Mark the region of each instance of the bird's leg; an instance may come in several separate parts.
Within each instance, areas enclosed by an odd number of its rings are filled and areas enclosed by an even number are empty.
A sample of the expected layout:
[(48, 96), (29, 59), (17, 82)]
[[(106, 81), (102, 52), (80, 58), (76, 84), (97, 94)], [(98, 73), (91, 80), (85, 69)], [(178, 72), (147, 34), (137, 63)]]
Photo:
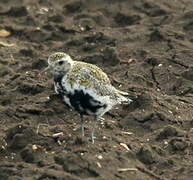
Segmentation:
[(80, 114), (81, 122), (81, 126), (82, 136), (83, 138), (85, 134), (84, 131), (84, 121), (83, 116), (84, 115)]
[(94, 139), (95, 137), (94, 136), (96, 125), (99, 119), (99, 117), (97, 116), (95, 116), (92, 129), (91, 134), (91, 138), (93, 145), (94, 143)]

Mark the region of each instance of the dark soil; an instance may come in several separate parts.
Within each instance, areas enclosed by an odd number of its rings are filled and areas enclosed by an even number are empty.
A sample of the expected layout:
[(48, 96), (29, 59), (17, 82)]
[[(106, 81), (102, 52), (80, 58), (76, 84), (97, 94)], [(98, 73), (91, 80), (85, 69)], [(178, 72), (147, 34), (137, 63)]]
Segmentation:
[[(104, 180), (144, 180), (159, 179), (185, 180), (193, 178), (193, 0), (160, 1), (147, 0), (37, 0), (0, 0), (0, 7), (0, 155), (0, 180), (78, 180), (82, 179), (89, 180), (99, 179)], [(109, 76), (114, 86), (128, 92), (134, 101), (131, 105), (118, 107), (106, 114), (103, 121), (99, 123), (97, 127), (95, 144), (81, 138), (80, 119), (79, 115), (67, 107), (54, 94), (53, 81), (47, 74), (42, 75), (38, 73), (47, 66), (47, 59), (50, 54), (57, 51), (65, 51), (75, 59), (95, 64), (102, 68)], [(92, 117), (86, 117), (86, 136), (89, 137), (90, 128), (92, 124)]]

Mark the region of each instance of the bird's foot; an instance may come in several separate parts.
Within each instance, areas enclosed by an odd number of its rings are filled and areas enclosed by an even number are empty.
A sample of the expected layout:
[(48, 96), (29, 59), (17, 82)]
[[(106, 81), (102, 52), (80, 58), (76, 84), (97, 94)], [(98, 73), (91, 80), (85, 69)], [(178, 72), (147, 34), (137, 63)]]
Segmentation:
[(92, 145), (93, 143), (94, 145), (96, 137), (95, 136), (91, 136)]

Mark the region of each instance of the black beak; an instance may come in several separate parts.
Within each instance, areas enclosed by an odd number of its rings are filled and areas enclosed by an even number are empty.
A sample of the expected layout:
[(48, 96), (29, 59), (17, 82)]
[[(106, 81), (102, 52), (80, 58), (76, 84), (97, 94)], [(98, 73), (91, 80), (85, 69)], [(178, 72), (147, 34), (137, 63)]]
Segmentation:
[(50, 67), (49, 66), (47, 67), (41, 71), (41, 75), (42, 74), (50, 70)]

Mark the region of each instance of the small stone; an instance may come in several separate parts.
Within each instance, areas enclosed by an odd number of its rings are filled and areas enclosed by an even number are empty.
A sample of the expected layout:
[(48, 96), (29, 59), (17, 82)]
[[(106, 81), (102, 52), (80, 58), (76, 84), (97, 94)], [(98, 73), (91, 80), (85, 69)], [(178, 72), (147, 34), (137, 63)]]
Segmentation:
[(32, 149), (35, 150), (39, 149), (38, 148), (37, 145), (32, 145)]
[(1, 29), (0, 32), (0, 37), (6, 37), (10, 35), (11, 33), (8, 31), (4, 29)]
[(97, 158), (101, 160), (102, 158), (103, 160), (103, 156), (102, 155), (98, 155)]

